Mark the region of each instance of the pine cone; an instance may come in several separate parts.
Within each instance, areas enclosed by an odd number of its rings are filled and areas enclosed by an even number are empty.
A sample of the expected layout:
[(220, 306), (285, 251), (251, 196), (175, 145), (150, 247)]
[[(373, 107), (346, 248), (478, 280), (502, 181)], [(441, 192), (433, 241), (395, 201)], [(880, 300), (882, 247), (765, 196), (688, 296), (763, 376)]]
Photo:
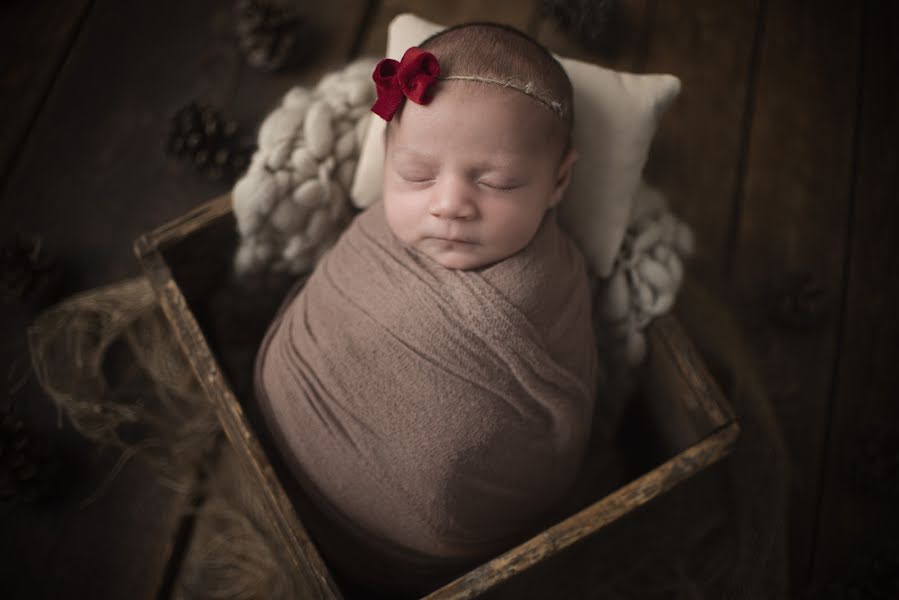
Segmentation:
[(235, 7), (236, 19), (236, 28), (239, 45), (247, 61), (251, 66), (266, 71), (275, 71), (288, 65), (295, 56), (301, 33), (305, 33), (302, 20), (295, 12), (287, 7), (284, 2), (278, 3), (271, 0), (238, 0)]
[(49, 449), (49, 444), (27, 427), (23, 421), (9, 410), (0, 409), (0, 504), (8, 504), (37, 501), (46, 495), (50, 488), (51, 481), (56, 470), (56, 463)]
[(0, 297), (4, 302), (28, 301), (47, 286), (55, 271), (55, 266), (45, 252), (42, 237), (34, 234), (17, 233), (13, 240), (4, 244), (0, 250)]
[(172, 119), (170, 131), (166, 147), (168, 154), (187, 160), (197, 172), (204, 174), (213, 180), (229, 179), (234, 180), (246, 170), (253, 150), (252, 146), (245, 146), (240, 143), (237, 125), (234, 121), (224, 119), (220, 113), (208, 105), (200, 106), (195, 102), (191, 102), (176, 113)]
[(787, 277), (775, 299), (771, 311), (771, 319), (783, 329), (800, 332), (805, 331), (811, 331), (819, 328), (826, 323), (829, 315), (829, 298), (827, 292), (816, 278), (811, 273), (794, 273)]

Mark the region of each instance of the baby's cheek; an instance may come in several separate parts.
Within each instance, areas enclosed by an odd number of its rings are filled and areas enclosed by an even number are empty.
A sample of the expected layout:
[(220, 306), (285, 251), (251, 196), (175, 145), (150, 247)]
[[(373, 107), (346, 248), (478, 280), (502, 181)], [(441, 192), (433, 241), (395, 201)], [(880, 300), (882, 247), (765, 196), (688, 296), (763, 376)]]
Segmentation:
[(388, 225), (396, 236), (406, 243), (410, 243), (414, 242), (417, 220), (417, 216), (415, 213), (415, 207), (405, 195), (396, 192), (385, 187), (384, 206)]
[(509, 253), (513, 253), (527, 244), (536, 232), (542, 217), (534, 214), (526, 207), (520, 205), (512, 209), (492, 216), (490, 220), (495, 226), (493, 233), (497, 245), (503, 248)]

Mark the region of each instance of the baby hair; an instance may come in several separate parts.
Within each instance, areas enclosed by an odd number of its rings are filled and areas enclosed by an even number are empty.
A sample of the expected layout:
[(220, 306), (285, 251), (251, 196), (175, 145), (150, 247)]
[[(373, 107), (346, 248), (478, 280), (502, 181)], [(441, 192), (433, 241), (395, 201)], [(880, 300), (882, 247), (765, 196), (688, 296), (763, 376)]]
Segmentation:
[(440, 63), (440, 80), (458, 80), (482, 83), (486, 86), (495, 85), (511, 88), (526, 94), (557, 115), (563, 126), (562, 133), (567, 147), (573, 123), (573, 92), (571, 83), (562, 66), (546, 48), (526, 34), (510, 26), (500, 24), (478, 22), (454, 26), (437, 33), (423, 41), (419, 47), (434, 54)]

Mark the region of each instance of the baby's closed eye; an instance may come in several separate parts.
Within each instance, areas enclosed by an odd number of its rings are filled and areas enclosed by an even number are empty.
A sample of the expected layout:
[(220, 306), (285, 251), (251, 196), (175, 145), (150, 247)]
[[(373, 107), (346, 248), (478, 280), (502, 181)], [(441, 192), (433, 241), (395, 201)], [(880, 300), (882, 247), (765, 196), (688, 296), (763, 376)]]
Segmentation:
[(498, 179), (479, 179), (478, 183), (483, 186), (500, 191), (510, 191), (518, 188), (523, 187), (523, 183), (517, 181)]
[(396, 172), (399, 177), (404, 181), (411, 183), (424, 183), (434, 181), (437, 176), (432, 172), (427, 170), (415, 169), (410, 170), (408, 169), (397, 169)]
[(425, 183), (434, 182), (435, 178), (427, 176), (402, 176), (403, 180), (410, 183)]

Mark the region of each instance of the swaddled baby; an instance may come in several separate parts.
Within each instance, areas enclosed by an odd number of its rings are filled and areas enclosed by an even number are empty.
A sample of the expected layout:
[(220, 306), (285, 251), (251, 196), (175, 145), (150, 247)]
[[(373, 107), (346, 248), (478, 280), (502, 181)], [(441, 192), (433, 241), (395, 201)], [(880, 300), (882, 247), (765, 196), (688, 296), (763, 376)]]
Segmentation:
[(257, 399), (284, 457), (318, 513), (303, 516), (331, 567), (347, 578), (396, 594), (425, 592), (545, 528), (547, 515), (573, 482), (581, 463), (591, 428), (597, 369), (586, 267), (582, 255), (556, 223), (555, 209), (568, 183), (577, 152), (571, 147), (572, 89), (564, 70), (544, 48), (512, 28), (472, 23), (447, 30), (408, 50), (401, 61), (382, 60), (373, 75), (379, 94), (372, 111), (387, 120), (383, 199), (358, 216), (294, 297), (287, 299), (258, 353), (256, 376)]

